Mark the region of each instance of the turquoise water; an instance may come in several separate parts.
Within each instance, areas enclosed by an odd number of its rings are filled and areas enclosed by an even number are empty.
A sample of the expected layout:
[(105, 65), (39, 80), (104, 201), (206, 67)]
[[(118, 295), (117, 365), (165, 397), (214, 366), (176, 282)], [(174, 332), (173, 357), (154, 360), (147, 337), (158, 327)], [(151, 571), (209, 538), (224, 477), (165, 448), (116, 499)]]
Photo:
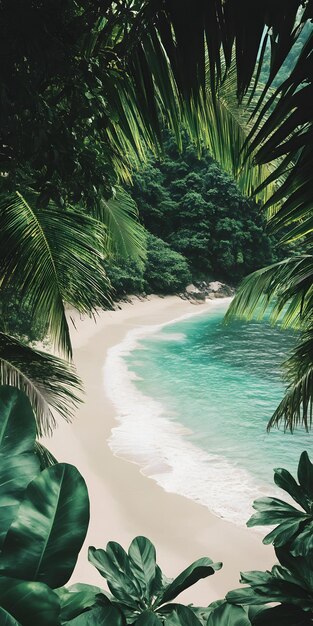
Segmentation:
[[(227, 326), (222, 322), (227, 304), (219, 302), (213, 305), (213, 310), (159, 328), (154, 333), (136, 340), (136, 347), (124, 352), (123, 358), (132, 377), (132, 409), (122, 411), (122, 423), (115, 433), (115, 450), (123, 449), (123, 439), (132, 440), (132, 434), (137, 428), (137, 438), (131, 444), (137, 451), (139, 461), (147, 474), (152, 476), (169, 491), (176, 491), (203, 503), (217, 513), (240, 523), (247, 518), (247, 506), (256, 496), (273, 493), (272, 483), (273, 467), (284, 467), (294, 472), (302, 449), (311, 451), (311, 436), (300, 430), (293, 435), (274, 428), (269, 434), (265, 431), (267, 423), (283, 395), (284, 387), (281, 377), (280, 365), (294, 341), (292, 333), (277, 329), (265, 322), (233, 322)], [(227, 484), (227, 494), (222, 497), (219, 492)], [(147, 465), (147, 456), (154, 457), (152, 466)]]

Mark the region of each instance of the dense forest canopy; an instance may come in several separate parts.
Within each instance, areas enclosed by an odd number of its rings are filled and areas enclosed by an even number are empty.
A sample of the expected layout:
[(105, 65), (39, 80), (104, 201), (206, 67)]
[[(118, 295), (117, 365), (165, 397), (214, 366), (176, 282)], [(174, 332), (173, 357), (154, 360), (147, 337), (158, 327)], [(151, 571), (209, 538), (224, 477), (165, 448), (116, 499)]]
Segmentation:
[(183, 153), (179, 154), (173, 140), (168, 138), (166, 142), (166, 156), (164, 160), (153, 162), (135, 176), (133, 195), (146, 228), (169, 243), (174, 250), (183, 254), (188, 260), (192, 274), (199, 278), (213, 275), (236, 280), (272, 260), (271, 244), (264, 231), (265, 222), (259, 207), (254, 202), (244, 198), (231, 178), (223, 172), (216, 162), (206, 152), (200, 160), (193, 145), (185, 145)]
[[(180, 152), (173, 136), (164, 132), (164, 155), (158, 159), (151, 155), (147, 164), (134, 174), (132, 187), (128, 188), (137, 205), (140, 218), (147, 232), (147, 257), (140, 262), (119, 257), (108, 261), (106, 267), (116, 296), (132, 293), (175, 293), (183, 291), (189, 281), (200, 282), (217, 278), (235, 285), (246, 275), (283, 257), (284, 250), (277, 245), (277, 238), (266, 233), (266, 222), (260, 204), (244, 196), (234, 181), (205, 150), (200, 159), (196, 147), (186, 139)], [(151, 265), (152, 259), (156, 257), (159, 280), (155, 280)], [(300, 249), (299, 244), (292, 247)]]

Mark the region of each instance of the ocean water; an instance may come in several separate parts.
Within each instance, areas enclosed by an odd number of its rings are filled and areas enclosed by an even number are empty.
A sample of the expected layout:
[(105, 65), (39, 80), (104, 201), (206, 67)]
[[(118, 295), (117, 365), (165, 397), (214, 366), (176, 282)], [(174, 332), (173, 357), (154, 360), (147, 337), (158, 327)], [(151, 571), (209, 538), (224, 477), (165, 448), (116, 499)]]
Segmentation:
[(212, 302), (209, 310), (162, 326), (147, 326), (130, 332), (122, 343), (110, 350), (105, 367), (105, 383), (118, 413), (118, 425), (113, 429), (109, 444), (114, 453), (139, 464), (143, 473), (157, 481), (166, 491), (179, 493), (208, 507), (212, 512), (237, 524), (245, 524), (252, 511), (252, 501), (263, 495), (284, 495), (273, 484), (273, 467), (285, 467), (294, 473), (301, 450), (307, 449), (310, 454), (311, 436), (302, 431), (291, 434), (276, 429), (267, 434), (266, 427), (268, 420), (283, 396), (284, 386), (281, 377), (280, 365), (294, 341), (292, 333), (275, 328), (265, 322), (235, 322), (225, 325), (223, 319), (228, 304), (227, 300)]

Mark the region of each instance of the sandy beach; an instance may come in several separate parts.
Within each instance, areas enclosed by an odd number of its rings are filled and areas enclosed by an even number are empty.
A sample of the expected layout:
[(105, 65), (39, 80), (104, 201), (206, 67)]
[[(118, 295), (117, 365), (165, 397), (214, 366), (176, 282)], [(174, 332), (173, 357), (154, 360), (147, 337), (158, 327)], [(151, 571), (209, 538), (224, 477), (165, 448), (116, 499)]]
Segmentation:
[(223, 597), (228, 590), (238, 587), (240, 571), (269, 568), (274, 563), (274, 555), (271, 547), (262, 545), (260, 533), (236, 526), (213, 515), (203, 506), (176, 494), (166, 493), (157, 483), (141, 474), (139, 466), (114, 456), (107, 443), (112, 428), (116, 424), (114, 408), (106, 395), (103, 380), (103, 369), (108, 349), (122, 341), (129, 330), (142, 326), (164, 323), (187, 314), (202, 312), (207, 304), (195, 305), (173, 296), (164, 298), (152, 296), (145, 300), (133, 299), (132, 303), (125, 303), (120, 310), (102, 312), (95, 322), (90, 319), (80, 320), (79, 316), (74, 315), (75, 325), (72, 330), (75, 363), (85, 389), (84, 404), (78, 409), (75, 421), (71, 424), (60, 423), (52, 438), (46, 444), (59, 460), (75, 464), (85, 478), (89, 490), (91, 506), (91, 521), (86, 541), (71, 582), (85, 582), (102, 586), (104, 582), (98, 573), (87, 561), (87, 546), (104, 547), (109, 540), (119, 541), (126, 549), (135, 535), (144, 535), (150, 538), (156, 546), (158, 561), (167, 576), (174, 576), (196, 559), (205, 556), (224, 563), (223, 569), (213, 576), (199, 583), (181, 596), (182, 600), (203, 605)]

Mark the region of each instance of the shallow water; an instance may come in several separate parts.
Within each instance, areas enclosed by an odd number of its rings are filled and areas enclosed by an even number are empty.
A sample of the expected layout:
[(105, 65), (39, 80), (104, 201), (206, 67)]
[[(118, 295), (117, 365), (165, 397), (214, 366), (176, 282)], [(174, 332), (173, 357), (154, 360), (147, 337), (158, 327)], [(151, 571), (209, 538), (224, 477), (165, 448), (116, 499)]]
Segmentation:
[(284, 388), (281, 377), (280, 365), (294, 341), (292, 333), (273, 328), (270, 324), (233, 322), (227, 326), (222, 322), (227, 305), (222, 301), (213, 304), (211, 311), (156, 328), (144, 329), (130, 333), (124, 342), (111, 350), (106, 367), (106, 383), (118, 411), (119, 425), (113, 429), (110, 445), (115, 453), (139, 463), (143, 472), (158, 481), (165, 490), (180, 493), (207, 506), (212, 512), (242, 525), (251, 513), (252, 500), (265, 494), (274, 495), (275, 489), (272, 485), (273, 467), (285, 467), (292, 471), (296, 469), (298, 457), (303, 449), (310, 451), (311, 437), (301, 430), (293, 435), (276, 430), (266, 433), (266, 424), (283, 395)]

